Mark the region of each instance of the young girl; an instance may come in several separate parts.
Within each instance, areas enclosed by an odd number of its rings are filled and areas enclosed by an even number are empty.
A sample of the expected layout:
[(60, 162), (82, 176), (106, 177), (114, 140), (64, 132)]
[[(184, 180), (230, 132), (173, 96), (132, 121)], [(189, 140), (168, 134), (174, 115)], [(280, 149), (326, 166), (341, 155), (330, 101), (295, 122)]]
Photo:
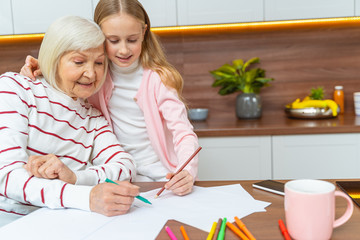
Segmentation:
[[(100, 0), (95, 10), (94, 20), (100, 26), (106, 37), (106, 50), (110, 63), (109, 72), (106, 81), (100, 91), (93, 96), (89, 100), (94, 106), (101, 110), (107, 119), (112, 125), (115, 133), (123, 148), (133, 156), (137, 165), (137, 177), (134, 181), (163, 181), (172, 178), (164, 187), (179, 195), (184, 195), (190, 193), (197, 174), (198, 157), (194, 158), (183, 171), (174, 176), (171, 172), (176, 172), (189, 157), (198, 147), (198, 139), (187, 117), (186, 108), (181, 99), (181, 92), (183, 85), (183, 81), (178, 71), (167, 62), (163, 51), (156, 37), (150, 30), (150, 20), (142, 5), (136, 0)], [(28, 73), (35, 64), (28, 57), (26, 69), (21, 72)]]

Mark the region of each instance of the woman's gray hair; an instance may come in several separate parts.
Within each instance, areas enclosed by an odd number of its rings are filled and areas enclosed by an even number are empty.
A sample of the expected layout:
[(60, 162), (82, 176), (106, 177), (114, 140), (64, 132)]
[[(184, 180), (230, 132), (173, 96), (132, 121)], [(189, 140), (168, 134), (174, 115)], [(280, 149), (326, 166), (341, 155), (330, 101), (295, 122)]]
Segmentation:
[[(66, 53), (72, 51), (83, 51), (104, 45), (105, 37), (99, 26), (91, 20), (86, 19), (78, 16), (66, 16), (58, 19), (52, 23), (46, 32), (40, 47), (38, 59), (40, 68), (43, 75), (50, 85), (59, 90), (56, 80), (58, 65), (60, 58)], [(105, 79), (107, 67), (107, 58), (104, 65), (105, 69), (102, 81)]]

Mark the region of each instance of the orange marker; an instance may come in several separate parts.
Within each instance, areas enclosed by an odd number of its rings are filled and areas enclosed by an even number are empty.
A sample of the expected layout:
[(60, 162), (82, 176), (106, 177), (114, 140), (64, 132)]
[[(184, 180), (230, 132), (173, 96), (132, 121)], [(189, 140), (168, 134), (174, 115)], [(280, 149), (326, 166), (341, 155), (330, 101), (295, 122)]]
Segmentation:
[(256, 239), (247, 228), (243, 222), (237, 217), (235, 216), (234, 218), (236, 223), (238, 226), (246, 235), (250, 240), (256, 240)]
[(233, 224), (229, 222), (226, 222), (226, 225), (237, 235), (242, 239), (245, 240), (249, 240), (246, 235), (241, 232), (240, 229), (239, 229)]
[(180, 230), (184, 238), (184, 240), (190, 240), (186, 232), (184, 227), (182, 226), (181, 225)]

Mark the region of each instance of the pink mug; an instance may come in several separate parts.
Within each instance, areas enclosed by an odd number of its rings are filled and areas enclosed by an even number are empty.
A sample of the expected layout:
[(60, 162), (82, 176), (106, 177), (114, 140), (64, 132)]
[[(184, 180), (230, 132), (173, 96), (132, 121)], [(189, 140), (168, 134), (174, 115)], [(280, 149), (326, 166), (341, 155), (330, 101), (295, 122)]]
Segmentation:
[[(285, 184), (285, 198), (284, 202), (286, 223), (288, 231), (293, 239), (300, 240), (326, 240), (330, 239), (334, 228), (335, 228), (343, 224), (350, 219), (353, 211), (353, 203), (350, 197), (340, 191), (335, 191), (335, 187), (332, 183), (320, 180), (308, 179), (291, 180)], [(347, 210), (341, 217), (335, 220), (335, 196), (339, 196), (345, 198), (347, 201)]]

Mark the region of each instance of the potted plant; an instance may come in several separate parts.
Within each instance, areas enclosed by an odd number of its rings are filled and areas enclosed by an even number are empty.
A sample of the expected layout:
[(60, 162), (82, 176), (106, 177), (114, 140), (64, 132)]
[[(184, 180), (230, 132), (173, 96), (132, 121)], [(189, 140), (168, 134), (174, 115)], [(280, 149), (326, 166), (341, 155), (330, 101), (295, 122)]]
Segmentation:
[(210, 72), (215, 79), (214, 83), (211, 85), (214, 87), (221, 87), (218, 93), (221, 95), (227, 95), (236, 92), (243, 92), (236, 97), (236, 113), (238, 118), (257, 118), (261, 117), (262, 110), (261, 103), (261, 99), (259, 95), (260, 89), (263, 87), (269, 86), (269, 82), (275, 80), (272, 78), (265, 78), (265, 70), (260, 68), (251, 68), (251, 64), (259, 63), (259, 58), (255, 57), (245, 62), (241, 59), (234, 60), (232, 65), (226, 64), (217, 69)]

